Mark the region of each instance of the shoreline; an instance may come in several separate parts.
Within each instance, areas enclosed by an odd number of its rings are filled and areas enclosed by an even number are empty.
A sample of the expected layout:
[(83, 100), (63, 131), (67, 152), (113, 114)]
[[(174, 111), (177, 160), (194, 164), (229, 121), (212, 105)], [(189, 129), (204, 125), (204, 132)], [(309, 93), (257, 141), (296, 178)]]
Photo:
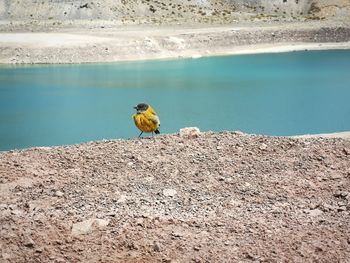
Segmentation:
[(347, 140), (350, 140), (350, 131), (343, 131), (341, 132), (328, 133), (316, 134), (309, 134), (299, 135), (289, 136), (292, 138), (300, 139), (317, 138), (339, 138)]
[(315, 43), (290, 43), (270, 44), (266, 44), (251, 46), (245, 46), (239, 47), (234, 50), (230, 51), (227, 53), (221, 55), (240, 55), (253, 54), (276, 53), (294, 52), (301, 51), (310, 51), (333, 50), (346, 50), (350, 49), (350, 41), (348, 42), (343, 42), (325, 43), (321, 42)]
[(208, 26), (179, 28), (180, 27), (163, 27), (159, 28), (145, 27), (125, 27), (118, 29), (111, 28), (90, 30), (85, 28), (42, 32), (0, 32), (0, 64), (69, 64), (92, 63), (105, 63), (129, 61), (137, 61), (167, 59), (190, 58), (196, 59), (202, 57), (249, 54), (287, 52), (309, 50), (350, 49), (350, 26), (340, 26), (306, 23), (302, 26), (298, 23), (285, 25), (281, 24), (260, 27), (255, 25), (246, 27), (230, 25), (212, 27)]
[(182, 55), (166, 56), (151, 56), (139, 58), (129, 58), (121, 59), (117, 61), (106, 61), (70, 62), (55, 62), (51, 63), (46, 61), (44, 62), (28, 63), (24, 63), (0, 62), (0, 68), (5, 67), (11, 65), (22, 66), (20, 65), (27, 66), (28, 64), (35, 65), (52, 65), (93, 64), (118, 63), (131, 62), (141, 62), (152, 61), (167, 60), (190, 59), (196, 59), (212, 57), (233, 56), (263, 54), (290, 53), (291, 52), (316, 51), (339, 50), (350, 50), (350, 41), (348, 42), (320, 43), (290, 43), (268, 44), (241, 46), (230, 49), (229, 50), (212, 52), (213, 53), (208, 52), (200, 53), (199, 52), (191, 53), (190, 52)]

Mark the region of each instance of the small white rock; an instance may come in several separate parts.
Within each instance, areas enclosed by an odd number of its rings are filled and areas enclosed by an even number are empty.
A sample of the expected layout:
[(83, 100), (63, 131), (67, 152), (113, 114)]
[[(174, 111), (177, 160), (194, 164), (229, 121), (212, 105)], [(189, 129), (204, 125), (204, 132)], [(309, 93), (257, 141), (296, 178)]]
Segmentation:
[(141, 226), (143, 226), (144, 220), (142, 218), (138, 218), (137, 220), (136, 218), (136, 225)]
[(109, 224), (110, 220), (98, 219), (93, 218), (84, 221), (73, 224), (72, 229), (72, 235), (76, 236), (90, 233), (93, 229), (94, 227), (99, 228), (103, 228), (107, 226)]
[(234, 131), (233, 134), (236, 135), (241, 136), (246, 135), (241, 131)]
[(174, 189), (164, 189), (163, 191), (163, 195), (169, 197), (174, 197), (177, 193), (178, 192)]
[(181, 138), (186, 138), (188, 139), (195, 138), (199, 137), (200, 133), (200, 132), (199, 128), (195, 127), (188, 127), (180, 129), (179, 133)]
[(259, 148), (260, 150), (264, 150), (267, 149), (267, 145), (264, 143), (262, 143)]
[(315, 210), (310, 210), (309, 213), (310, 216), (315, 217), (319, 216), (323, 214), (323, 211), (319, 209), (313, 209)]
[(60, 191), (56, 191), (55, 195), (58, 197), (62, 197), (64, 194), (64, 193)]
[(94, 223), (98, 228), (103, 228), (107, 226), (108, 226), (108, 225), (110, 221), (111, 220), (100, 219), (96, 219), (95, 218)]
[(127, 199), (127, 196), (125, 195), (121, 195), (117, 201), (117, 203), (125, 203)]

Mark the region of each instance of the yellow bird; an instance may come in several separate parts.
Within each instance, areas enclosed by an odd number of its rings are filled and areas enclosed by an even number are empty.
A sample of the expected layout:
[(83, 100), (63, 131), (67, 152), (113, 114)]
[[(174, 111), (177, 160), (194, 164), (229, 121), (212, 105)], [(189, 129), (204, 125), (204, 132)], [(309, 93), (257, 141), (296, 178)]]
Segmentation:
[(135, 108), (137, 112), (133, 115), (133, 119), (135, 124), (139, 130), (141, 130), (139, 137), (145, 132), (149, 133), (151, 132), (153, 137), (153, 132), (157, 134), (160, 134), (159, 130), (160, 122), (159, 118), (156, 113), (150, 105), (143, 103), (141, 103), (134, 107)]

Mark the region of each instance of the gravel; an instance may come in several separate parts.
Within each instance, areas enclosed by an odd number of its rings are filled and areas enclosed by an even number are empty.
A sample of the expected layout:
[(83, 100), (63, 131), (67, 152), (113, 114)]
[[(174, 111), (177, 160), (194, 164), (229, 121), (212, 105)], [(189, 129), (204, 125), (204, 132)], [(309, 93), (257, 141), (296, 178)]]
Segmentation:
[(153, 138), (101, 141), (68, 146), (37, 148), (0, 153), (0, 234), (1, 262), (238, 262), (347, 262), (350, 257), (350, 141), (337, 138), (291, 138), (250, 135), (238, 132), (207, 132), (194, 137), (181, 137), (177, 134), (157, 136)]

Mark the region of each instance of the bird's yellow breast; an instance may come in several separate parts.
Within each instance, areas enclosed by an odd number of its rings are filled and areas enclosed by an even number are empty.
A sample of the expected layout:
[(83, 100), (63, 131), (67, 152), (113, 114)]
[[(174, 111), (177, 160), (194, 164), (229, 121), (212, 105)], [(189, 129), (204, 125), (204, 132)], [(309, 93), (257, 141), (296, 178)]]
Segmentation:
[(160, 122), (158, 117), (153, 109), (149, 106), (147, 110), (133, 115), (133, 119), (136, 126), (143, 132), (154, 132), (158, 127), (159, 129)]

